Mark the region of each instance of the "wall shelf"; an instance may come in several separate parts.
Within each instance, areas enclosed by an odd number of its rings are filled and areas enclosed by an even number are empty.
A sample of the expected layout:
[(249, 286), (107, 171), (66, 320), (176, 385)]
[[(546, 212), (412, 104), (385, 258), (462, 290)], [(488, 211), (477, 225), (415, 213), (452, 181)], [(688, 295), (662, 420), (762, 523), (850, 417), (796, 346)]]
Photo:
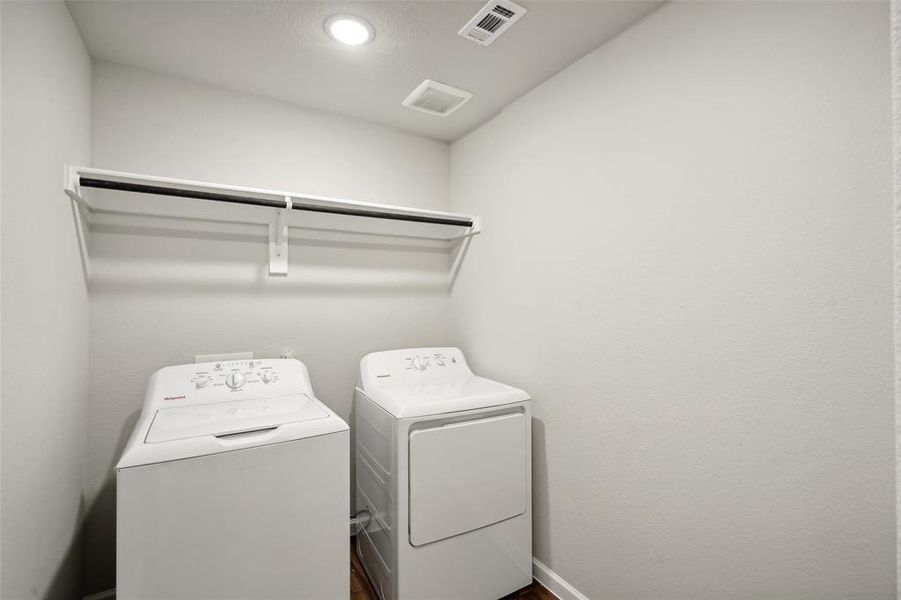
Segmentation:
[[(300, 193), (271, 190), (155, 176), (86, 167), (69, 166), (66, 170), (65, 192), (74, 201), (90, 213), (100, 210), (85, 193), (89, 189), (111, 190), (124, 192), (192, 199), (221, 204), (242, 205), (274, 209), (270, 224), (270, 275), (287, 275), (288, 232), (287, 215), (292, 211), (333, 215), (350, 219), (371, 219), (409, 225), (412, 233), (421, 232), (423, 226), (429, 227), (429, 237), (446, 241), (467, 240), (481, 232), (481, 222), (478, 216), (332, 198)], [(87, 246), (82, 239), (83, 252)], [(457, 259), (455, 269), (460, 265)]]

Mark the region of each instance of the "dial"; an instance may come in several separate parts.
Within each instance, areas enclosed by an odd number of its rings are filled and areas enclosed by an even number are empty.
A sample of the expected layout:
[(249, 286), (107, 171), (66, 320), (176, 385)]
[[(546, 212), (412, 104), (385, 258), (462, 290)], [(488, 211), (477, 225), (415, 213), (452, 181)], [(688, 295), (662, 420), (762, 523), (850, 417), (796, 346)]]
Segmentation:
[(195, 387), (198, 389), (206, 387), (210, 383), (211, 379), (206, 375), (198, 375), (195, 379)]
[(233, 371), (228, 374), (225, 381), (228, 386), (233, 389), (237, 389), (241, 387), (245, 382), (245, 378), (243, 374), (237, 371)]
[(270, 370), (264, 370), (261, 374), (261, 378), (264, 383), (270, 383), (276, 380), (277, 376), (277, 372)]
[(412, 367), (416, 370), (421, 371), (425, 370), (426, 365), (420, 356), (417, 356), (412, 359), (411, 363)]

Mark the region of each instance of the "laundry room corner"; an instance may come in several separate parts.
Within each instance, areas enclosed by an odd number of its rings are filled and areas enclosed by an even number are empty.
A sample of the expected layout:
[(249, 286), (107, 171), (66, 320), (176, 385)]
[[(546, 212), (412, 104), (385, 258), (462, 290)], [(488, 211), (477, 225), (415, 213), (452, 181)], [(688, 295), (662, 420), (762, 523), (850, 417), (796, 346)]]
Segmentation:
[(901, 584), (901, 0), (610, 0), (586, 1), (501, 0), (0, 0), (0, 598), (20, 600), (899, 600)]

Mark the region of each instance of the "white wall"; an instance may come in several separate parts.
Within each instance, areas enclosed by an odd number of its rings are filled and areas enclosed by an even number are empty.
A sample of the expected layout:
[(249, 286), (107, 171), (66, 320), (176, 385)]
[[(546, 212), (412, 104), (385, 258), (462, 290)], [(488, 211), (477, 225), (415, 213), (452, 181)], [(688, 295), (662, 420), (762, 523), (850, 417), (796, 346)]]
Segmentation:
[[(2, 519), (3, 513), (2, 508), (3, 504), (2, 449), (2, 364), (2, 293), (0, 293), (0, 540), (2, 540)], [(2, 201), (3, 197), (2, 184), (3, 158), (2, 148), (3, 144), (2, 127), (2, 100), (3, 96), (2, 89), (2, 64), (0, 64), (0, 289), (2, 289)], [(0, 593), (2, 593), (3, 568), (2, 555), (2, 542), (0, 542)], [(3, 11), (0, 9), (0, 55), (2, 55), (2, 20)]]
[(56, 2), (0, 2), (2, 17), (2, 158), (3, 219), (2, 224), (2, 386), (3, 408), (2, 460), (2, 582), (0, 596), (11, 599), (77, 597), (79, 590), (79, 546), (77, 535), (82, 509), (88, 373), (88, 297), (80, 261), (72, 207), (62, 190), (63, 164), (89, 162), (90, 61), (64, 4)]
[(901, 487), (901, 301), (901, 235), (901, 0), (891, 0), (891, 54), (892, 98), (892, 130), (893, 134), (892, 153), (893, 190), (894, 194), (894, 261), (895, 321), (894, 325), (895, 361), (895, 401), (896, 479), (896, 588), (901, 595), (901, 527), (901, 500), (898, 496), (898, 491)]
[[(309, 367), (317, 395), (344, 418), (349, 417), (359, 358), (377, 349), (445, 343), (448, 294), (443, 282), (450, 258), (445, 250), (417, 240), (340, 236), (293, 229), (289, 276), (285, 279), (267, 278), (266, 229), (261, 225), (104, 216), (92, 227), (91, 380), (87, 491), (89, 499), (87, 591), (112, 587), (114, 579), (114, 509), (113, 466), (139, 411), (148, 375), (162, 366), (193, 361), (193, 354), (250, 350), (269, 358), (290, 347)], [(448, 145), (355, 120), (301, 110), (275, 102), (105, 64), (95, 65), (92, 135), (93, 166), (427, 208), (447, 208)], [(237, 219), (258, 219), (262, 209), (226, 210), (216, 204), (199, 208), (201, 214)], [(119, 194), (114, 200), (132, 210), (148, 198)], [(198, 206), (197, 201), (170, 199), (165, 208)], [(316, 217), (292, 214), (298, 226)]]
[(451, 209), (482, 214), (486, 232), (472, 247), (452, 298), (452, 339), (464, 347), (476, 370), (530, 390), (535, 398), (535, 556), (594, 599), (894, 598), (895, 550), (892, 375), (892, 231), (888, 3), (690, 3), (670, 3), (513, 104), (494, 120), (451, 147)]

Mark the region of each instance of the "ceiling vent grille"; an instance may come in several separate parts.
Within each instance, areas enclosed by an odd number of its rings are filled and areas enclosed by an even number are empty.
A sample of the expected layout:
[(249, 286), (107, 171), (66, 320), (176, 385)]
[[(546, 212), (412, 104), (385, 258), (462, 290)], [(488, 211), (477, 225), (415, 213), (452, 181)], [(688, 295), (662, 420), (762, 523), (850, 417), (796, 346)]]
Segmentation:
[(514, 23), (526, 13), (527, 9), (506, 0), (494, 0), (489, 2), (457, 33), (461, 36), (483, 46), (487, 46), (492, 43)]
[(472, 93), (444, 84), (430, 80), (425, 80), (411, 92), (403, 102), (404, 105), (410, 108), (438, 116), (446, 116), (457, 109), (472, 97)]

